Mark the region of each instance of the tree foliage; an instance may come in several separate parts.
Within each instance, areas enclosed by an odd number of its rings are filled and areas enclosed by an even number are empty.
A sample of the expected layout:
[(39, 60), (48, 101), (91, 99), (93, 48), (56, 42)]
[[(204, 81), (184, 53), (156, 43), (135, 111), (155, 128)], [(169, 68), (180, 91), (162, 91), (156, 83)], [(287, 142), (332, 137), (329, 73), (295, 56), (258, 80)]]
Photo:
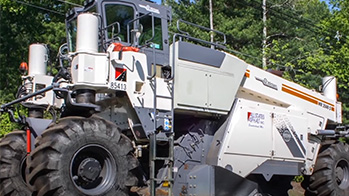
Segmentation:
[[(349, 123), (349, 110), (348, 81), (347, 76), (349, 75), (348, 62), (348, 36), (349, 20), (348, 22), (349, 5), (348, 1), (342, 0), (332, 0), (328, 6), (324, 1), (316, 0), (267, 0), (267, 21), (266, 25), (267, 29), (267, 45), (266, 50), (267, 64), (267, 68), (277, 69), (283, 71), (286, 78), (310, 88), (318, 90), (322, 77), (331, 75), (336, 77), (338, 81), (338, 91), (340, 99), (343, 103), (343, 115), (345, 123)], [(229, 48), (242, 52), (236, 54), (247, 62), (257, 66), (262, 67), (262, 56), (263, 24), (262, 19), (263, 9), (261, 0), (249, 0), (233, 1), (213, 0), (214, 28), (215, 29), (226, 33), (228, 39), (227, 44)], [(209, 27), (209, 8), (208, 0), (199, 0), (195, 1), (183, 0), (170, 0), (166, 2), (172, 6), (175, 14), (174, 19), (182, 18), (182, 19), (205, 26)], [(188, 29), (192, 36), (196, 36), (209, 41), (208, 34)]]
[[(15, 0), (0, 0), (0, 68), (1, 72), (0, 83), (0, 104), (2, 104), (13, 100), (18, 87), (21, 84), (20, 73), (17, 69), (22, 61), (28, 62), (28, 53), (29, 45), (35, 43), (42, 43), (47, 44), (50, 51), (50, 62), (55, 67), (56, 60), (56, 56), (59, 46), (65, 42), (65, 24), (64, 20), (66, 11), (72, 6), (61, 1), (41, 0), (23, 0), (19, 1)], [(7, 113), (0, 116), (0, 137), (5, 133), (15, 128), (19, 128), (18, 125), (10, 123)], [(82, 4), (82, 0), (69, 1), (70, 2)]]
[[(327, 75), (334, 75), (338, 80), (338, 91), (340, 99), (343, 103), (345, 124), (349, 122), (349, 104), (348, 82), (349, 50), (348, 40), (349, 30), (349, 2), (345, 0), (331, 0), (329, 5), (319, 0), (267, 0), (267, 45), (266, 49), (267, 67), (284, 71), (286, 78), (316, 90), (321, 83), (321, 78)], [(73, 6), (64, 2), (82, 4), (84, 0), (71, 0), (67, 1), (53, 0), (0, 0), (0, 68), (1, 72), (0, 83), (0, 104), (13, 100), (17, 88), (21, 83), (18, 65), (23, 61), (28, 61), (28, 46), (33, 43), (47, 43), (50, 49), (50, 62), (54, 67), (56, 62), (56, 56), (59, 46), (65, 42), (65, 35), (64, 13)], [(263, 39), (262, 0), (213, 0), (214, 29), (224, 32), (227, 37), (227, 48), (237, 52), (235, 54), (249, 63), (257, 66), (262, 67), (262, 43)], [(176, 20), (180, 18), (209, 28), (209, 0), (165, 0), (164, 3), (172, 7), (173, 15), (173, 21), (169, 31), (176, 32)], [(192, 36), (210, 40), (210, 33), (182, 24), (181, 29), (188, 32)], [(1, 115), (0, 134), (17, 127), (9, 122), (7, 115)], [(222, 41), (222, 37), (215, 33), (215, 41)]]

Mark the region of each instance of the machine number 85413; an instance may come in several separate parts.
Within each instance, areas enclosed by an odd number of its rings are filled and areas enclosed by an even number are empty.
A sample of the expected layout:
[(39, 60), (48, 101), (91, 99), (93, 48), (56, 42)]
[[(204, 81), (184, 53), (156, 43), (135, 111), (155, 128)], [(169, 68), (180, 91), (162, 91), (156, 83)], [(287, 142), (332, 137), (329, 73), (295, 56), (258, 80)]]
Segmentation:
[(110, 89), (122, 91), (126, 91), (127, 87), (127, 86), (126, 82), (117, 81), (113, 81), (109, 83), (108, 88)]

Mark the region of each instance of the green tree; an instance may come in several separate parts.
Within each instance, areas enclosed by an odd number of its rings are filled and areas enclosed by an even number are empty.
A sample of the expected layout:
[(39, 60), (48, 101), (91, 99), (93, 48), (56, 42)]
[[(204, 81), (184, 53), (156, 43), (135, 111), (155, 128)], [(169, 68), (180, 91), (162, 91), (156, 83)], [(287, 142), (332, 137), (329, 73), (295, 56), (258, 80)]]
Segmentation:
[[(20, 74), (18, 70), (19, 64), (23, 61), (28, 61), (28, 53), (29, 45), (33, 43), (47, 43), (50, 50), (50, 62), (54, 64), (56, 63), (56, 57), (59, 46), (65, 42), (65, 13), (72, 5), (57, 0), (53, 1), (49, 0), (36, 0), (32, 1), (26, 0), (16, 1), (18, 0), (0, 0), (0, 69), (1, 73), (0, 82), (0, 105), (15, 99), (15, 94), (21, 83)], [(18, 128), (18, 125), (9, 123), (7, 114), (0, 115), (0, 136), (9, 131), (15, 128)], [(81, 4), (83, 0), (70, 0), (70, 2)]]
[[(330, 8), (326, 3), (319, 0), (267, 0), (267, 28), (268, 32), (267, 39), (267, 67), (284, 71), (284, 76), (288, 79), (301, 84), (309, 88), (317, 89), (321, 83), (322, 76), (334, 75), (338, 80), (338, 92), (343, 103), (343, 115), (345, 123), (349, 123), (349, 105), (347, 105), (349, 99), (348, 90), (348, 43), (348, 29), (349, 23), (348, 18), (349, 8), (349, 2), (344, 0), (332, 0)], [(220, 0), (213, 1), (214, 13), (214, 29), (224, 32), (227, 36), (227, 42), (228, 48), (238, 51), (237, 55), (249, 63), (261, 67), (262, 51), (262, 30), (263, 26), (262, 19), (262, 0), (256, 0), (226, 1)], [(166, 3), (172, 6), (174, 14), (174, 21), (180, 18), (207, 27), (209, 26), (209, 5), (208, 0), (195, 1), (183, 0), (168, 0)], [(209, 40), (209, 34), (187, 26), (183, 26), (182, 29), (189, 32), (191, 36), (198, 37), (202, 39)], [(171, 31), (175, 31), (174, 24)]]
[[(262, 39), (261, 30), (262, 32), (261, 10), (254, 0), (233, 1), (215, 0), (213, 3), (213, 11), (214, 29), (225, 33), (227, 37), (227, 48), (242, 52), (237, 55), (242, 57), (249, 63), (259, 66), (261, 65), (261, 45)], [(209, 1), (207, 0), (198, 1), (180, 0), (178, 1), (170, 0), (166, 2), (173, 7), (173, 21), (172, 31), (175, 31), (175, 20), (182, 19), (202, 26), (209, 27)], [(205, 40), (209, 40), (210, 35), (208, 32), (204, 32), (196, 28), (191, 28), (188, 26), (183, 26), (184, 30), (189, 32), (191, 36), (200, 38)], [(216, 34), (215, 37), (215, 41), (222, 41), (222, 37)], [(241, 55), (242, 53), (246, 55)]]
[[(332, 75), (337, 78), (339, 99), (343, 104), (343, 111), (344, 123), (349, 123), (349, 110), (348, 106), (349, 96), (348, 92), (349, 58), (349, 36), (349, 21), (348, 17), (349, 9), (349, 2), (344, 0), (331, 0), (331, 15), (320, 22), (321, 31), (319, 33), (321, 37), (321, 42), (318, 43), (318, 48), (314, 50), (314, 54), (310, 55), (306, 58), (299, 61), (299, 65), (306, 73), (323, 76), (328, 75)], [(300, 75), (299, 78), (303, 79)]]

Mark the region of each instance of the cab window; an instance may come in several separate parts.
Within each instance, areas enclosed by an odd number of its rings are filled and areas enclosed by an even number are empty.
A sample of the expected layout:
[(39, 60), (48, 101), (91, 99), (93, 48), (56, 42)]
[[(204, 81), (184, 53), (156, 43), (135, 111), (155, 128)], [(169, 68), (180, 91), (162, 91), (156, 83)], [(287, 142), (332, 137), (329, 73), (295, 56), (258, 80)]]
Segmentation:
[(139, 41), (140, 45), (142, 45), (146, 44), (147, 41), (151, 42), (154, 44), (154, 48), (157, 49), (162, 50), (163, 47), (162, 42), (162, 32), (161, 19), (156, 17), (154, 17), (154, 38), (152, 39), (153, 32), (152, 29), (152, 16), (150, 15), (142, 17), (141, 16), (140, 23), (143, 27), (143, 32), (140, 37)]
[[(117, 36), (120, 41), (127, 42), (127, 25), (130, 21), (134, 19), (134, 11), (133, 7), (124, 5), (116, 4), (106, 4), (105, 7), (106, 19), (107, 27), (108, 39), (113, 39), (112, 35), (113, 36), (116, 36), (118, 30), (117, 29), (117, 25), (113, 25), (109, 27), (108, 26), (116, 22), (120, 23), (120, 31), (118, 35)], [(134, 27), (130, 25), (129, 28), (131, 29)]]
[(68, 44), (68, 48), (70, 52), (72, 52), (76, 50), (76, 44), (77, 28), (77, 20), (76, 18), (72, 20), (67, 23), (67, 28)]

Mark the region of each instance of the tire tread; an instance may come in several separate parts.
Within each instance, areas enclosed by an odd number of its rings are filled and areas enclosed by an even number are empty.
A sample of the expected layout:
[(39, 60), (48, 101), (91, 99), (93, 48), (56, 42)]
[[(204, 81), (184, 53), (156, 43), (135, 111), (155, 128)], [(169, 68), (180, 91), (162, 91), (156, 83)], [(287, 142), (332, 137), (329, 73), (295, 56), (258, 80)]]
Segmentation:
[(341, 142), (333, 143), (326, 144), (322, 146), (319, 152), (312, 176), (305, 178), (305, 180), (302, 184), (303, 188), (306, 190), (305, 195), (308, 196), (334, 196), (349, 195), (349, 187), (345, 190), (340, 190), (335, 179), (333, 174), (335, 169), (336, 162), (341, 158), (343, 158), (349, 161), (349, 149), (348, 145)]
[(30, 186), (35, 190), (33, 195), (40, 196), (44, 196), (83, 195), (76, 190), (70, 190), (66, 187), (69, 180), (60, 176), (60, 169), (65, 162), (70, 162), (64, 159), (66, 152), (68, 146), (80, 141), (87, 137), (98, 137), (100, 134), (108, 136), (108, 140), (116, 145), (118, 150), (117, 156), (122, 160), (117, 160), (119, 168), (120, 165), (119, 177), (122, 178), (119, 185), (105, 195), (127, 195), (128, 190), (126, 186), (136, 184), (135, 180), (130, 171), (138, 166), (138, 161), (132, 154), (133, 147), (130, 140), (125, 136), (124, 136), (116, 125), (99, 117), (93, 116), (88, 118), (78, 117), (66, 117), (62, 119), (56, 124), (51, 124), (47, 130), (38, 138), (35, 149), (30, 155), (27, 162), (29, 173), (27, 180)]
[(31, 194), (31, 192), (26, 184), (22, 178), (20, 171), (21, 163), (27, 154), (26, 149), (26, 132), (22, 130), (14, 130), (3, 137), (0, 141), (0, 196), (27, 196)]

